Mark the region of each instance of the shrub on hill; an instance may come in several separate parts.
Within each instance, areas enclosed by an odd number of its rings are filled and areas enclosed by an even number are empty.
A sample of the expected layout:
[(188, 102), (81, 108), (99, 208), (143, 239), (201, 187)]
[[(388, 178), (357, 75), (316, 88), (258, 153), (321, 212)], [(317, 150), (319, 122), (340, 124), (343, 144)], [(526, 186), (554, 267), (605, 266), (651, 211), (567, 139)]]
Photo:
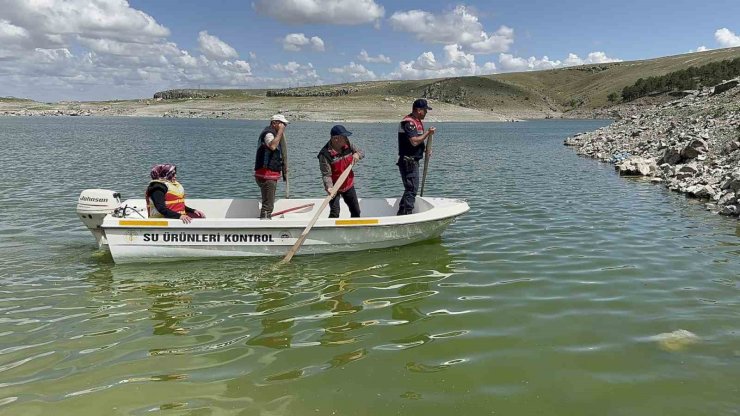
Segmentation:
[(673, 91), (697, 89), (702, 86), (710, 86), (715, 85), (724, 80), (736, 77), (740, 75), (740, 58), (734, 58), (736, 59), (714, 62), (698, 67), (690, 67), (683, 70), (676, 71), (660, 76), (644, 78), (638, 79), (633, 85), (624, 87), (622, 91), (622, 97), (623, 101), (630, 101), (645, 96)]

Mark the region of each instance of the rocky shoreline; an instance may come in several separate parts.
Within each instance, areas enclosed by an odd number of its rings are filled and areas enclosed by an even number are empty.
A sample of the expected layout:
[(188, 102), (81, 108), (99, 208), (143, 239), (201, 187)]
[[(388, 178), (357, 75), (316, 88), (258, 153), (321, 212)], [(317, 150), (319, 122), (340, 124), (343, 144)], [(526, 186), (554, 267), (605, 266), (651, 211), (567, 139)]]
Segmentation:
[[(345, 122), (396, 122), (409, 112), (414, 97), (363, 97), (357, 98), (349, 96), (329, 97), (270, 97), (262, 96), (192, 98), (184, 99), (165, 99), (161, 98), (99, 102), (73, 102), (41, 103), (32, 101), (6, 100), (0, 99), (0, 116), (41, 117), (72, 116), (198, 118), (244, 120), (266, 120), (275, 113), (282, 113), (292, 121)], [(431, 122), (451, 121), (456, 122), (492, 122), (517, 121), (527, 118), (544, 118), (546, 114), (515, 108), (504, 108), (499, 111), (479, 110), (441, 102), (434, 102), (435, 112), (428, 117)]]
[(645, 177), (656, 183), (662, 183), (670, 189), (706, 201), (707, 209), (720, 214), (737, 217), (740, 213), (740, 77), (710, 88), (688, 92), (685, 97), (648, 108), (640, 108), (639, 114), (621, 113), (621, 118), (610, 125), (592, 132), (579, 134), (565, 139), (565, 145), (574, 147), (578, 154), (614, 164), (620, 175)]

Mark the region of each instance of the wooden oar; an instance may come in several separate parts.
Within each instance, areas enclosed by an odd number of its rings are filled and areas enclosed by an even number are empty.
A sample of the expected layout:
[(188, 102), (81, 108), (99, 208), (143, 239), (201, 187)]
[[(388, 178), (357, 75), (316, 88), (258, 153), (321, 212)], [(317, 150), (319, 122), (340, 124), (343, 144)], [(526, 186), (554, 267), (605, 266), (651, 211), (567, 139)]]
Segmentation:
[(286, 199), (290, 199), (290, 190), (288, 172), (288, 151), (287, 140), (284, 130), (283, 135), (281, 140), (281, 144), (283, 156), (283, 167), (282, 171), (285, 183), (285, 189)]
[(328, 196), (323, 201), (320, 207), (308, 225), (301, 234), (294, 245), (282, 260), (281, 263), (288, 263), (296, 253), (306, 239), (309, 232), (318, 219), (322, 212), (326, 207), (330, 201), (336, 194), (349, 175), (355, 162), (353, 161), (340, 176), (331, 188)]
[(425, 151), (424, 166), (424, 170), (421, 187), (420, 191), (419, 196), (423, 196), (428, 169), (429, 162), (431, 151), (433, 135), (428, 138), (426, 145)]
[(309, 210), (316, 204), (312, 203), (308, 203), (310, 204), (306, 204), (286, 209), (276, 212), (272, 213), (272, 216), (278, 216), (286, 213), (293, 212), (298, 213), (311, 211)]

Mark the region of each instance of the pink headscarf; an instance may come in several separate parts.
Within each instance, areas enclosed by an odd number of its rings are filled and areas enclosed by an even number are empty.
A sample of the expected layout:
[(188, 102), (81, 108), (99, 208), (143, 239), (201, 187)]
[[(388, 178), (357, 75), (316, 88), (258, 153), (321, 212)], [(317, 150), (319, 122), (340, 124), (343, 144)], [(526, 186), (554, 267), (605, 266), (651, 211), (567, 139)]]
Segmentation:
[(176, 171), (176, 166), (173, 164), (159, 164), (152, 167), (150, 174), (153, 180), (168, 180), (168, 181), (172, 180), (175, 175)]

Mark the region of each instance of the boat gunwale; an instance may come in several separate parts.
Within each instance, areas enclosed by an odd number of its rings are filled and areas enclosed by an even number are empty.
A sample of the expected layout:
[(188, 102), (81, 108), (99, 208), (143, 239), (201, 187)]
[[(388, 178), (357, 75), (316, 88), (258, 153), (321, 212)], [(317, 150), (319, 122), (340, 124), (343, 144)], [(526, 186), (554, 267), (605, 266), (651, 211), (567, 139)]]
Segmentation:
[[(188, 224), (183, 223), (177, 219), (158, 218), (154, 219), (144, 219), (131, 217), (123, 218), (112, 217), (109, 213), (100, 227), (104, 230), (117, 229), (177, 229), (181, 231), (187, 230), (232, 229), (304, 229), (310, 218), (298, 219), (277, 218), (272, 220), (261, 220), (257, 218), (214, 218), (209, 221), (227, 222), (225, 225), (210, 225), (206, 223), (209, 219), (202, 220), (198, 219)], [(457, 217), (469, 211), (470, 208), (466, 201), (457, 199), (457, 203), (437, 208), (439, 215), (431, 215), (425, 218), (424, 215), (434, 211), (434, 209), (420, 213), (398, 216), (358, 217), (362, 220), (378, 220), (378, 224), (347, 224), (337, 225), (335, 221), (351, 220), (354, 218), (320, 218), (313, 228), (332, 229), (387, 227), (393, 227), (427, 223)], [(122, 225), (118, 223), (110, 224), (110, 222), (117, 222), (126, 220), (147, 221), (167, 221), (168, 225)], [(389, 223), (382, 223), (380, 219), (394, 219)], [(450, 212), (450, 208), (457, 208)], [(227, 223), (241, 223), (241, 225)], [(466, 209), (460, 209), (463, 205)]]

